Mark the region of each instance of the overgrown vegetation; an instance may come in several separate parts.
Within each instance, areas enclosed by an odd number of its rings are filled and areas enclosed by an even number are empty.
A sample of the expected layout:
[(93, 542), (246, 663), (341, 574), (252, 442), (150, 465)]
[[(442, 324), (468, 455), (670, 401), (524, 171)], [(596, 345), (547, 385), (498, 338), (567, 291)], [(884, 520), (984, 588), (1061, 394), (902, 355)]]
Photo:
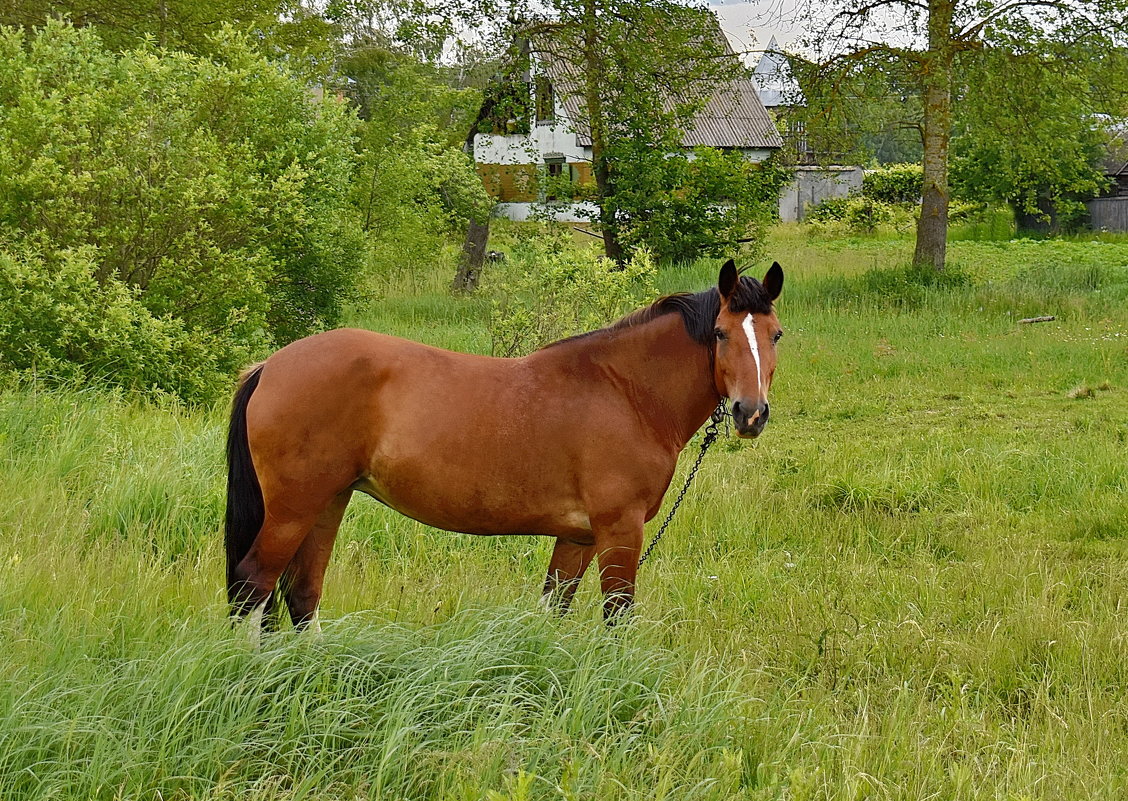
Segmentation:
[(610, 269), (606, 259), (591, 247), (570, 247), (569, 229), (549, 225), (535, 227), (527, 234), (519, 235), (508, 250), (509, 257), (492, 271), (484, 289), (491, 299), (489, 322), (492, 355), (506, 357), (524, 355), (549, 343), (606, 325), (654, 297), (655, 263), (646, 250), (639, 249), (621, 269)]
[[(795, 226), (775, 232), (767, 252), (788, 270), (779, 312), (785, 329), (767, 433), (753, 443), (727, 439), (710, 453), (669, 534), (642, 573), (636, 619), (609, 632), (599, 619), (598, 590), (589, 575), (571, 616), (560, 621), (535, 608), (551, 544), (533, 537), (479, 538), (435, 532), (362, 497), (351, 506), (330, 566), (320, 640), (282, 631), (255, 653), (227, 623), (221, 588), (222, 442), (225, 410), (163, 408), (96, 391), (0, 390), (0, 490), (12, 501), (0, 509), (0, 630), (0, 797), (327, 799), (331, 798), (652, 799), (1061, 798), (1118, 799), (1128, 775), (1128, 681), (1122, 598), (1128, 590), (1128, 468), (1121, 454), (1128, 439), (1128, 242), (955, 242), (952, 281), (901, 272), (912, 243), (903, 238), (816, 238)], [(436, 344), (489, 352), (488, 303), (448, 295), (449, 264), (405, 273), (347, 320)], [(658, 291), (697, 290), (716, 280), (716, 260), (658, 272)], [(500, 243), (508, 253), (527, 245), (505, 229)], [(1021, 326), (1016, 319), (1055, 313), (1054, 323)], [(562, 259), (571, 244), (555, 238), (550, 250)]]
[[(7, 287), (0, 319), (11, 320), (26, 314), (21, 304), (37, 289), (23, 280), (57, 272), (55, 287), (79, 304), (75, 314), (99, 325), (68, 327), (63, 296), (39, 301), (61, 306), (5, 344), (4, 367), (49, 375), (65, 368), (129, 387), (173, 389), (194, 400), (215, 396), (219, 377), (232, 374), (254, 354), (337, 322), (363, 258), (355, 217), (346, 195), (353, 157), (353, 119), (341, 103), (313, 103), (305, 85), (253, 53), (244, 39), (228, 34), (218, 40), (215, 60), (145, 48), (114, 54), (104, 49), (93, 31), (52, 23), (28, 40), (14, 30), (0, 33), (0, 238)], [(151, 333), (158, 328), (177, 342), (158, 346)], [(100, 342), (118, 342), (112, 353), (100, 353)], [(122, 371), (108, 369), (106, 359), (122, 361)]]
[[(889, 164), (865, 170), (861, 192), (853, 192), (845, 197), (827, 199), (807, 210), (806, 222), (814, 224), (816, 231), (861, 234), (871, 234), (884, 228), (903, 233), (915, 226), (922, 188), (922, 168), (916, 164)], [(954, 224), (984, 221), (995, 213), (985, 203), (957, 198), (948, 204), (948, 220)], [(1009, 236), (1011, 228), (1008, 224), (1005, 234)]]

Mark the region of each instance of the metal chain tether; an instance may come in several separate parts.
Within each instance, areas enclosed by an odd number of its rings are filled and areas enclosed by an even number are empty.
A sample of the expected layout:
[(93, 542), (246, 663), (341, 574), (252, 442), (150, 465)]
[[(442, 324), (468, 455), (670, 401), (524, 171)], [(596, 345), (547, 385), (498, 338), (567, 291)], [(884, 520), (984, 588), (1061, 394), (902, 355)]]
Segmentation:
[(640, 567), (644, 564), (666, 531), (686, 494), (699, 468), (708, 449), (715, 441), (719, 434), (718, 424), (729, 414), (724, 404), (726, 400), (722, 398), (711, 415), (710, 422), (705, 429), (705, 434), (700, 451), (693, 466), (688, 475), (682, 488), (660, 528), (640, 558), (638, 565)]

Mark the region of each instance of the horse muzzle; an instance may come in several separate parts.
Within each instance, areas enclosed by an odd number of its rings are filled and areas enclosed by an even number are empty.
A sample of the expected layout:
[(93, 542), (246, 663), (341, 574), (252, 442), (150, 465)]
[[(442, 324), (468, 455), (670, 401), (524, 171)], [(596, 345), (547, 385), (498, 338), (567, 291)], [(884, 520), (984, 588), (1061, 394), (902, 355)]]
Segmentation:
[(738, 436), (746, 438), (754, 438), (760, 435), (767, 423), (769, 416), (769, 406), (766, 402), (752, 403), (743, 402), (738, 400), (733, 403), (732, 412), (734, 423)]

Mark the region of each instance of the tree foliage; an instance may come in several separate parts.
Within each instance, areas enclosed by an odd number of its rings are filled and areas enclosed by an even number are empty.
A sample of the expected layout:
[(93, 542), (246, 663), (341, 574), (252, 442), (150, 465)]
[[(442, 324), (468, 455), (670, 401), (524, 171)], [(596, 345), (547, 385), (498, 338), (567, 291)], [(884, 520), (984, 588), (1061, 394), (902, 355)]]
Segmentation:
[(215, 40), (215, 60), (143, 47), (117, 54), (105, 51), (93, 31), (52, 22), (30, 39), (11, 29), (0, 34), (0, 245), (41, 254), (20, 262), (88, 265), (100, 290), (117, 298), (134, 297), (156, 320), (177, 320), (190, 335), (211, 343), (215, 369), (234, 371), (263, 346), (288, 341), (336, 322), (363, 255), (347, 193), (353, 167), (353, 118), (339, 102), (313, 103), (307, 87), (255, 53), (244, 38), (226, 33)]
[(331, 70), (340, 42), (334, 24), (301, 0), (156, 0), (142, 3), (117, 0), (7, 0), (0, 8), (0, 25), (18, 27), (30, 32), (42, 28), (49, 19), (67, 21), (76, 27), (94, 29), (108, 51), (120, 52), (151, 44), (160, 48), (210, 56), (217, 53), (217, 35), (225, 26), (247, 34), (257, 51), (263, 55), (286, 63), (288, 71), (313, 79), (323, 79)]
[(629, 253), (644, 247), (664, 262), (690, 261), (703, 256), (731, 254), (756, 240), (777, 213), (780, 190), (791, 178), (791, 173), (770, 163), (750, 163), (739, 153), (704, 147), (666, 152), (643, 145), (631, 148), (631, 139), (611, 147), (616, 156), (618, 191), (603, 203), (613, 209), (620, 226), (622, 241)]
[(869, 169), (865, 171), (862, 190), (864, 195), (876, 201), (887, 203), (918, 203), (921, 196), (923, 175), (921, 164), (902, 163), (900, 164), (889, 164), (877, 169)]
[[(746, 72), (730, 51), (710, 11), (670, 0), (552, 0), (547, 18), (532, 27), (533, 50), (558, 66), (554, 84), (556, 92), (574, 97), (583, 111), (578, 130), (591, 140), (594, 187), (589, 196), (598, 209), (595, 221), (602, 232), (607, 256), (621, 263), (630, 247), (648, 241), (665, 254), (682, 255), (697, 243), (709, 250), (731, 236), (741, 221), (755, 218), (762, 210), (745, 207), (726, 216), (715, 211), (718, 203), (751, 199), (734, 188), (738, 177), (750, 174), (737, 159), (701, 152), (702, 163), (693, 168), (681, 146), (694, 118), (718, 89)], [(687, 234), (676, 243), (677, 233), (667, 232), (668, 243), (654, 239), (660, 224), (678, 226)]]
[(347, 91), (360, 115), (357, 170), (351, 191), (370, 250), (369, 272), (380, 275), (411, 267), (418, 259), (434, 259), (451, 233), (459, 232), (470, 220), (484, 219), (493, 205), (463, 145), (482, 100), (482, 92), (467, 77), (468, 70), (441, 62), (442, 43), (450, 43), (452, 19), (409, 3), (332, 3), (327, 13), (338, 18), (351, 39), (338, 68), (348, 79)]
[(1085, 211), (1080, 201), (1098, 194), (1106, 183), (1100, 163), (1107, 143), (1105, 123), (1110, 117), (1096, 112), (1118, 110), (1128, 115), (1128, 101), (1101, 90), (1108, 84), (1123, 86), (1120, 92), (1128, 95), (1128, 73), (1121, 73), (1119, 82), (1107, 80), (1119, 64), (1110, 63), (1087, 48), (1049, 43), (1035, 51), (1027, 45), (1021, 49), (996, 47), (977, 53), (966, 66), (966, 87), (961, 100), (954, 141), (953, 185), (962, 196), (1009, 203), (1020, 219), (1039, 221), (1050, 227), (1067, 227)]

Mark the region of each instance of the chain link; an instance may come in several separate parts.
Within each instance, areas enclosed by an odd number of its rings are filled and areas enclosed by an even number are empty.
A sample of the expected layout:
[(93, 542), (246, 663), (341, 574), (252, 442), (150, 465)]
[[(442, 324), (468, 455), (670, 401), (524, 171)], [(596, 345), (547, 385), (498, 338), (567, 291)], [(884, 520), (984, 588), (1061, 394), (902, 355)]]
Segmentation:
[(660, 528), (640, 558), (638, 565), (640, 567), (644, 564), (664, 534), (683, 500), (699, 468), (708, 449), (715, 441), (719, 434), (719, 423), (729, 415), (723, 397), (711, 416), (709, 425), (705, 429), (705, 434), (700, 451), (693, 466), (688, 475), (682, 488)]

